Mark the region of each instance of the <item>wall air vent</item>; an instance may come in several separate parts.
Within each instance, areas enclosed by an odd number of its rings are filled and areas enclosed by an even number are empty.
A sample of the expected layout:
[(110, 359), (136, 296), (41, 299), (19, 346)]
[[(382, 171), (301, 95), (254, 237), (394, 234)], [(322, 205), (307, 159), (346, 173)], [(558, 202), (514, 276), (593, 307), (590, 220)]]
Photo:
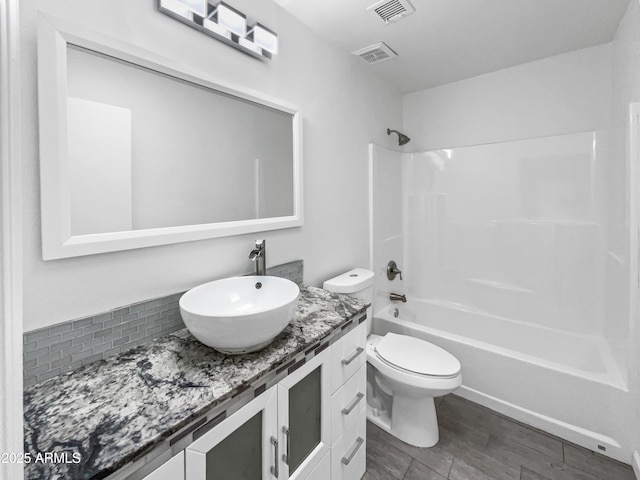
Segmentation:
[(383, 41), (375, 44), (365, 47), (356, 51), (352, 52), (353, 55), (359, 56), (369, 63), (369, 64), (373, 64), (381, 62), (397, 56), (397, 54), (387, 45)]
[(374, 13), (385, 22), (385, 24), (397, 21), (410, 14), (415, 12), (415, 8), (410, 4), (408, 0), (382, 0), (367, 8), (367, 11)]

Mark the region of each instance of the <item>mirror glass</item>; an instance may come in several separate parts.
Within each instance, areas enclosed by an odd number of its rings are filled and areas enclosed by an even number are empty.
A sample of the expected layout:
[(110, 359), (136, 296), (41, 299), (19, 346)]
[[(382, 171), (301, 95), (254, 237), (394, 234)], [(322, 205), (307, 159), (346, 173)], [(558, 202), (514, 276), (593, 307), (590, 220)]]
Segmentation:
[(68, 143), (71, 202), (71, 234), (76, 235), (235, 221), (293, 215), (293, 138), (291, 114), (225, 94), (154, 71), (81, 48), (70, 46), (67, 53), (68, 91), (67, 95)]
[(43, 256), (45, 260), (292, 227), (302, 225), (301, 118), (297, 108), (255, 92), (215, 82), (199, 72), (186, 69), (174, 61), (106, 36), (43, 17), (39, 25), (38, 47), (39, 101)]

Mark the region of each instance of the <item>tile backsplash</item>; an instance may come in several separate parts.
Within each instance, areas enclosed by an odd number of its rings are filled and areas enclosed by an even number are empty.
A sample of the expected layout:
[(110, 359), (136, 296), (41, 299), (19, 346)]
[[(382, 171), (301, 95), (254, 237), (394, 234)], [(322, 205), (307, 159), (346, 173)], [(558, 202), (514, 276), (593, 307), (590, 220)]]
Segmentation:
[(297, 260), (291, 262), (267, 268), (267, 274), (271, 276), (282, 277), (290, 280), (299, 285), (303, 284), (303, 277), (304, 269), (303, 260)]
[[(120, 307), (110, 311), (28, 332), (23, 335), (24, 348), (23, 362), (24, 388), (28, 387), (93, 362), (128, 350), (183, 328), (184, 324), (180, 315), (178, 302), (183, 292)], [(287, 278), (298, 284), (303, 284), (303, 260), (298, 260), (266, 269), (269, 275)]]

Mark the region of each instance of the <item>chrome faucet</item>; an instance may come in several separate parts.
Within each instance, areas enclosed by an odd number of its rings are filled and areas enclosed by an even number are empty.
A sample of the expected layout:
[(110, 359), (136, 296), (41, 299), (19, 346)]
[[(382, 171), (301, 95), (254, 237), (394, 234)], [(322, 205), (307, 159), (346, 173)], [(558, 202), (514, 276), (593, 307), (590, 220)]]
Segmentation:
[(406, 303), (407, 302), (406, 295), (402, 294), (390, 293), (390, 295), (389, 297), (391, 301), (400, 301), (404, 303)]
[(266, 275), (266, 240), (262, 239), (263, 240), (256, 240), (255, 249), (251, 251), (248, 258), (256, 263), (256, 275), (261, 276)]

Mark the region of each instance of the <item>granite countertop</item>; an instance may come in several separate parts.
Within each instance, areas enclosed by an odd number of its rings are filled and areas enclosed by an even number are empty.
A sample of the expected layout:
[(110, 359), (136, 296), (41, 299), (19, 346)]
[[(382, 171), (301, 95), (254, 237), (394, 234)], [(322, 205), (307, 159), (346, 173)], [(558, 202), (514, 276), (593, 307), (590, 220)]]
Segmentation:
[[(29, 388), (24, 393), (25, 453), (31, 453), (32, 461), (25, 465), (25, 479), (75, 479), (104, 478), (126, 464), (137, 459), (214, 407), (247, 388), (313, 344), (326, 337), (360, 313), (364, 313), (367, 306), (363, 301), (343, 295), (331, 293), (316, 287), (302, 286), (297, 312), (292, 321), (271, 345), (258, 352), (233, 356), (224, 355), (202, 344), (184, 329), (116, 356), (96, 362)], [(33, 458), (47, 451), (66, 455), (67, 462), (34, 462)]]

